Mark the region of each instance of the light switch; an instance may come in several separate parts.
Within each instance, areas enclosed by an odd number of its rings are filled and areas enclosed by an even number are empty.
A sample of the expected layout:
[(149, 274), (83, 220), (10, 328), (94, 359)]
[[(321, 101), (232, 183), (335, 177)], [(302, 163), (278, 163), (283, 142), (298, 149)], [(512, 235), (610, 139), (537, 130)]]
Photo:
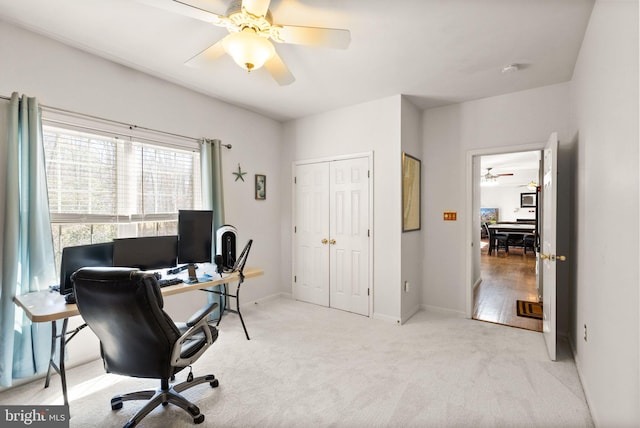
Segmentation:
[(444, 212), (444, 221), (457, 221), (457, 212)]

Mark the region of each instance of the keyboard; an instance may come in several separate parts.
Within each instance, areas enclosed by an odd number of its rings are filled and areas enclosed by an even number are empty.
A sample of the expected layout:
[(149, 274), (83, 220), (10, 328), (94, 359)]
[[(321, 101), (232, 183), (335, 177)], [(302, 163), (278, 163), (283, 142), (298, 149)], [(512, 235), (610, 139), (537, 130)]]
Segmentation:
[(183, 280), (179, 278), (169, 278), (167, 279), (160, 279), (159, 278), (158, 283), (161, 288), (169, 286), (178, 284), (183, 283)]

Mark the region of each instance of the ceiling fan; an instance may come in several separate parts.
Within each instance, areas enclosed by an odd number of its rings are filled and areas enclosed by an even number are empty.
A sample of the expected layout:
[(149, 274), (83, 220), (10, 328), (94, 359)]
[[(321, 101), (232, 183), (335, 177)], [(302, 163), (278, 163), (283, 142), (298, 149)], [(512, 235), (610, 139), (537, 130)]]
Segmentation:
[(496, 181), (498, 177), (505, 176), (511, 176), (515, 175), (512, 173), (508, 173), (494, 174), (490, 171), (494, 168), (487, 168), (487, 173), (481, 176), (482, 181), (487, 182), (492, 182)]
[(523, 185), (518, 186), (521, 187), (527, 187), (528, 189), (533, 191), (537, 189), (538, 188), (538, 184), (537, 180), (532, 180), (528, 183)]
[(276, 51), (272, 42), (319, 46), (341, 49), (345, 49), (350, 45), (350, 30), (339, 29), (274, 24), (269, 8), (270, 0), (232, 0), (224, 16), (220, 15), (196, 6), (194, 0), (167, 0), (159, 1), (141, 0), (146, 3), (182, 14), (227, 29), (230, 34), (188, 60), (187, 65), (197, 67), (207, 66), (227, 52), (239, 66), (250, 72), (263, 66), (280, 85), (288, 85), (296, 80)]

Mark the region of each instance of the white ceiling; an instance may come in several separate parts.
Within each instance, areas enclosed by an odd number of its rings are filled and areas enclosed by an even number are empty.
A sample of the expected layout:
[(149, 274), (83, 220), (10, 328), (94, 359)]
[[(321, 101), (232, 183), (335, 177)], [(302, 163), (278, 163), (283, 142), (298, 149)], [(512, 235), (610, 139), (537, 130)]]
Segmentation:
[[(419, 108), (428, 108), (563, 82), (570, 80), (594, 0), (272, 0), (273, 23), (350, 29), (352, 45), (346, 50), (279, 44), (275, 47), (297, 80), (290, 86), (278, 86), (264, 69), (246, 74), (226, 55), (208, 69), (195, 69), (182, 65), (185, 61), (225, 36), (226, 30), (134, 0), (0, 0), (0, 18), (89, 52), (228, 102), (245, 107), (278, 120), (287, 120), (398, 94), (406, 94)], [(220, 14), (225, 14), (228, 1), (219, 0), (191, 0), (195, 4)], [(521, 71), (504, 75), (500, 69), (511, 63), (522, 64)]]
[(499, 176), (495, 185), (501, 187), (518, 187), (525, 186), (532, 181), (538, 181), (539, 169), (539, 162), (541, 155), (541, 151), (528, 151), (493, 155), (485, 155), (480, 157), (481, 175), (487, 174), (487, 168), (491, 168), (491, 174), (514, 174), (511, 176)]

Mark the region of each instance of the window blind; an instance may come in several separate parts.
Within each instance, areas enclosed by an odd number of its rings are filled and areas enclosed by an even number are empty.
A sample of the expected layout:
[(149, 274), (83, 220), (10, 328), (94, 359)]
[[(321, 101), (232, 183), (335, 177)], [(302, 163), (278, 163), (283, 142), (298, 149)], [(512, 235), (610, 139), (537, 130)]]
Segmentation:
[(180, 209), (199, 209), (201, 205), (199, 152), (174, 145), (138, 141), (132, 136), (103, 133), (49, 125), (44, 125), (43, 133), (48, 190), (55, 249), (58, 257), (62, 247), (109, 241), (121, 237), (166, 235), (177, 234), (177, 214)]

